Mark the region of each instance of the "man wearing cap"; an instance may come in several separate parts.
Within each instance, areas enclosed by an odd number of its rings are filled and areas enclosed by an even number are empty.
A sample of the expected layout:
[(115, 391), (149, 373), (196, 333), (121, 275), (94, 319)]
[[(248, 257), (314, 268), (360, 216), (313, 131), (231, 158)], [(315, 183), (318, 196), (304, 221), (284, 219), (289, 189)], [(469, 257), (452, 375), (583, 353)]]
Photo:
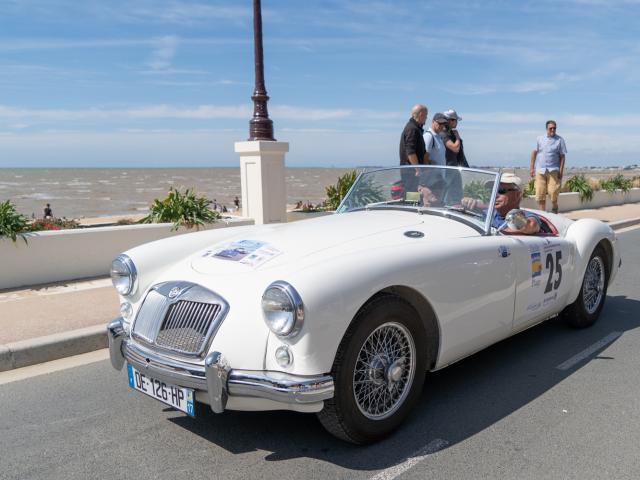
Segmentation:
[(462, 140), (457, 129), (458, 122), (462, 120), (455, 110), (450, 109), (444, 112), (444, 116), (448, 119), (448, 130), (445, 137), (446, 155), (446, 166), (453, 166), (469, 168), (469, 166), (464, 153)]
[[(428, 109), (425, 105), (417, 104), (412, 107), (411, 113), (411, 117), (407, 123), (401, 135), (399, 149), (400, 165), (418, 165), (426, 163), (425, 158), (426, 150), (423, 135), (424, 132), (423, 127), (426, 121), (428, 113)], [(414, 169), (402, 169), (402, 177), (406, 190), (411, 191), (415, 191), (417, 186), (416, 174)]]
[[(506, 230), (506, 232), (519, 234), (532, 235), (537, 234), (541, 228), (541, 222), (537, 215), (530, 212), (524, 211), (526, 222), (524, 226), (516, 230), (510, 230), (504, 229), (508, 212), (514, 209), (519, 209), (522, 196), (522, 180), (512, 173), (502, 173), (500, 179), (500, 183), (496, 197), (494, 213), (491, 224), (493, 228)], [(476, 199), (466, 197), (461, 200), (461, 205), (471, 210), (488, 208), (483, 203)]]
[[(535, 149), (531, 152), (530, 172), (531, 178), (535, 177), (536, 197), (540, 210), (546, 211), (546, 198), (547, 192), (551, 198), (553, 213), (558, 213), (558, 196), (562, 180), (564, 168), (566, 152), (566, 146), (563, 138), (556, 134), (557, 125), (555, 121), (551, 120), (546, 122), (546, 134), (537, 138), (537, 144)], [(535, 168), (536, 164), (536, 156), (537, 158), (537, 168)]]
[(436, 113), (433, 117), (431, 126), (428, 131), (424, 134), (424, 140), (426, 148), (425, 163), (429, 164), (445, 166), (446, 164), (446, 148), (442, 136), (449, 122), (449, 120), (441, 113)]

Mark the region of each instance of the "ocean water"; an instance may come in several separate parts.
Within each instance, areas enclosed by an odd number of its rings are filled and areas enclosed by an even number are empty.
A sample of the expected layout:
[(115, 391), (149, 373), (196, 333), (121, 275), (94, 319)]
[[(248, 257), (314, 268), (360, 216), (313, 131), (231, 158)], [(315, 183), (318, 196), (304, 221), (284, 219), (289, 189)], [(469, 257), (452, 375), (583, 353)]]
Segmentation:
[[(155, 198), (164, 198), (171, 186), (194, 188), (198, 195), (203, 195), (232, 210), (235, 196), (241, 197), (240, 168), (183, 168), (161, 169), (144, 168), (130, 169), (117, 168), (107, 169), (10, 169), (0, 168), (0, 201), (10, 200), (16, 205), (19, 212), (28, 216), (42, 217), (45, 204), (50, 203), (55, 217), (75, 218), (139, 214), (145, 214)], [(285, 181), (287, 192), (287, 203), (293, 207), (298, 201), (320, 203), (326, 198), (325, 187), (334, 184), (341, 175), (356, 168), (287, 168)], [(622, 171), (616, 169), (570, 169), (565, 174), (565, 180), (575, 174), (584, 173), (587, 177), (606, 178)], [(506, 168), (518, 175), (526, 182), (530, 181), (528, 168)], [(638, 175), (639, 171), (623, 172), (626, 175)]]
[[(183, 187), (194, 188), (197, 193), (231, 209), (235, 196), (241, 197), (240, 168), (187, 168), (165, 169), (88, 169), (0, 169), (0, 201), (11, 200), (23, 215), (41, 217), (46, 203), (50, 203), (55, 217), (76, 218), (146, 213), (154, 199), (165, 197), (170, 187)], [(286, 174), (287, 203), (292, 205), (299, 201), (317, 204), (326, 198), (325, 187), (334, 184), (339, 176), (353, 169), (345, 168), (286, 168)]]

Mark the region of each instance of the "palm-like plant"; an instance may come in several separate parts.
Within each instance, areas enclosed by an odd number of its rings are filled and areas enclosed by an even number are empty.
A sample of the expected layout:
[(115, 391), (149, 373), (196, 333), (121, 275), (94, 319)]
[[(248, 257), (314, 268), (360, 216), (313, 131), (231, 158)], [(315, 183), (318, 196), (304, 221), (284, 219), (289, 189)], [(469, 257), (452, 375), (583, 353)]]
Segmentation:
[(171, 187), (166, 198), (161, 200), (156, 198), (151, 206), (149, 215), (142, 219), (140, 223), (173, 223), (172, 231), (177, 230), (181, 225), (189, 229), (194, 228), (198, 229), (206, 223), (213, 223), (219, 218), (220, 214), (216, 211), (210, 208), (212, 201), (204, 197), (197, 197), (192, 189), (187, 188), (183, 193), (178, 189)]
[(580, 198), (581, 202), (590, 201), (593, 197), (593, 189), (588, 179), (583, 175), (573, 175), (570, 179), (566, 181), (565, 186), (569, 191), (578, 193)]
[[(10, 200), (0, 203), (0, 237), (5, 236), (10, 237), (14, 243), (17, 239), (17, 236), (26, 229), (29, 223), (28, 219), (24, 216), (16, 211), (15, 205), (12, 204)], [(27, 242), (26, 238), (23, 236), (23, 241)]]
[(531, 197), (535, 196), (535, 179), (531, 179), (527, 184), (522, 194), (526, 197)]
[(329, 210), (336, 210), (344, 197), (352, 186), (357, 177), (357, 171), (353, 170), (339, 177), (335, 185), (330, 185), (325, 188), (327, 197), (326, 205)]
[(601, 188), (602, 188), (610, 193), (614, 193), (617, 189), (627, 192), (633, 185), (633, 179), (624, 177), (622, 174), (617, 174), (615, 176), (600, 182)]
[(463, 192), (463, 196), (479, 200), (484, 203), (488, 203), (490, 201), (491, 193), (491, 189), (486, 186), (484, 182), (478, 181), (472, 181), (464, 185)]

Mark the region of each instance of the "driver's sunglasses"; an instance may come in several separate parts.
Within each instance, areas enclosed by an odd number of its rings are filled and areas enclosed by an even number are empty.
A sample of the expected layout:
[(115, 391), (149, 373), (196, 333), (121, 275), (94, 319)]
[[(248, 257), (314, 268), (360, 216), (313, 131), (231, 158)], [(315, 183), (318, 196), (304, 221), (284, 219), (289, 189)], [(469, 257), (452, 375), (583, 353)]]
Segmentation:
[(503, 188), (499, 188), (498, 190), (498, 194), (506, 194), (507, 192), (520, 191), (516, 188), (512, 188), (508, 189)]

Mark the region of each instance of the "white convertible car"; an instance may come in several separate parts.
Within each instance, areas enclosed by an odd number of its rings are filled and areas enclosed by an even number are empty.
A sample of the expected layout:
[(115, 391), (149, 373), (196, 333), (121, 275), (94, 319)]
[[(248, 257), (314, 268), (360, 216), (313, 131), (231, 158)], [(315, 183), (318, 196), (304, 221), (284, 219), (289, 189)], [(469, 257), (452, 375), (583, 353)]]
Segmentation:
[[(543, 233), (527, 236), (508, 233), (521, 215), (510, 211), (506, 228), (495, 225), (499, 172), (441, 167), (399, 167), (369, 171), (361, 174), (335, 214), (292, 223), (222, 229), (182, 235), (139, 246), (115, 258), (110, 272), (121, 299), (121, 316), (108, 326), (111, 362), (118, 371), (126, 365), (129, 386), (194, 417), (203, 403), (219, 414), (227, 410), (291, 410), (317, 413), (322, 424), (335, 436), (354, 443), (368, 443), (387, 435), (402, 422), (421, 394), (426, 372), (437, 370), (562, 312), (573, 327), (587, 327), (595, 322), (603, 307), (607, 289), (621, 263), (613, 231), (604, 222), (588, 219), (572, 221), (561, 216), (539, 212)], [(475, 211), (463, 207), (462, 197), (477, 199)]]

